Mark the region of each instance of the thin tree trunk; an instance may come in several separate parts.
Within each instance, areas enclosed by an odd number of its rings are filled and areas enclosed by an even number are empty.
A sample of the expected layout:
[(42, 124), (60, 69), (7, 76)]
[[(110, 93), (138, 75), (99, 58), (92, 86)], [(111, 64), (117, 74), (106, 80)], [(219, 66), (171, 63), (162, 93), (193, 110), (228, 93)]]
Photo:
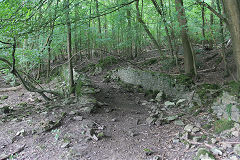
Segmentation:
[(69, 71), (69, 80), (70, 94), (73, 93), (74, 93), (74, 86), (73, 73), (72, 58), (72, 48), (71, 44), (72, 46), (71, 41), (71, 24), (70, 17), (69, 8), (70, 10), (69, 5), (69, 0), (66, 0), (66, 7), (67, 11), (66, 14), (66, 18), (67, 34), (67, 44), (68, 58), (69, 63), (68, 61), (68, 63), (69, 67), (68, 65)]
[(132, 52), (132, 36), (131, 29), (132, 31), (131, 20), (131, 12), (129, 8), (127, 10), (128, 27), (128, 31), (127, 40), (129, 43), (128, 44), (127, 51), (130, 58), (131, 59), (133, 59), (134, 58)]
[(140, 14), (139, 7), (139, 0), (137, 0), (136, 3), (137, 17), (137, 18), (139, 22), (140, 23), (141, 23), (149, 37), (152, 41), (159, 51), (160, 54), (163, 55), (161, 52), (161, 48), (157, 41), (152, 34), (148, 28), (146, 24), (143, 20)]
[(193, 50), (189, 39), (188, 34), (187, 20), (185, 15), (185, 11), (183, 7), (183, 0), (175, 0), (176, 11), (178, 12), (178, 19), (181, 29), (181, 33), (182, 41), (184, 52), (184, 65), (185, 73), (191, 75), (196, 75), (195, 59), (194, 56)]
[[(204, 50), (205, 46), (205, 42), (206, 38), (205, 33), (205, 7), (206, 6), (202, 5), (201, 11), (202, 15), (202, 34), (203, 38), (202, 43), (202, 47)], [(204, 4), (204, 0), (203, 1)]]
[[(226, 59), (226, 55), (225, 57), (226, 49), (224, 41), (225, 43), (224, 32), (223, 20), (221, 19), (219, 19), (220, 29), (221, 36), (222, 50), (222, 54), (221, 54), (223, 59), (224, 67), (224, 75), (227, 76), (228, 76), (228, 73), (229, 75)], [(219, 13), (223, 13), (222, 12), (219, 0), (215, 1), (217, 2), (217, 8)]]

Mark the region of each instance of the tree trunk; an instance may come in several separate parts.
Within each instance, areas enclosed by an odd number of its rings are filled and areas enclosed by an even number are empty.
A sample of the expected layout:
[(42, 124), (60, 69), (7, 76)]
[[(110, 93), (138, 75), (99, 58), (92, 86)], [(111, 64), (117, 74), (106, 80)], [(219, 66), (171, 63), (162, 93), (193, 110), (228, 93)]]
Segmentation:
[(127, 10), (127, 15), (128, 25), (128, 29), (127, 42), (130, 42), (128, 44), (127, 51), (130, 58), (131, 59), (133, 59), (134, 58), (132, 52), (132, 36), (131, 29), (132, 31), (131, 20), (131, 12), (129, 7)]
[(67, 11), (66, 14), (66, 18), (67, 34), (67, 45), (68, 59), (69, 63), (68, 61), (69, 69), (69, 81), (70, 93), (73, 93), (74, 91), (74, 85), (73, 74), (72, 59), (72, 48), (71, 44), (72, 46), (71, 41), (71, 26), (70, 15), (69, 10), (70, 12), (69, 4), (69, 0), (66, 0), (66, 7)]
[[(205, 32), (205, 6), (203, 5), (201, 6), (202, 20), (202, 34), (203, 38), (202, 43), (202, 47), (204, 50), (205, 46), (206, 39)], [(203, 4), (204, 2), (204, 0), (203, 0)]]
[(237, 79), (239, 82), (240, 78), (240, 44), (239, 46), (240, 38), (240, 4), (239, 0), (223, 0), (224, 9), (226, 14), (228, 18), (229, 27), (228, 25), (228, 27), (230, 31), (232, 40), (233, 48), (233, 50), (235, 57), (237, 69)]
[[(221, 54), (223, 59), (224, 67), (224, 72), (225, 76), (229, 76), (227, 75), (229, 74), (228, 69), (225, 55), (226, 49), (225, 45), (224, 30), (223, 20), (221, 19), (219, 19), (220, 29), (221, 36), (222, 50), (222, 54)], [(221, 13), (222, 13), (222, 12), (219, 0), (217, 0), (217, 4), (218, 12)]]
[(158, 49), (160, 54), (163, 55), (161, 52), (161, 48), (157, 41), (152, 34), (148, 28), (148, 27), (144, 21), (143, 20), (140, 14), (139, 7), (139, 0), (137, 0), (136, 3), (137, 17), (137, 18), (139, 22), (140, 23), (141, 23), (149, 37), (157, 48)]
[(191, 44), (189, 40), (188, 33), (187, 20), (185, 15), (185, 11), (183, 7), (183, 0), (175, 0), (176, 11), (178, 12), (178, 18), (179, 24), (181, 28), (181, 33), (182, 41), (184, 52), (184, 65), (185, 73), (191, 75), (196, 75), (195, 59), (194, 56), (193, 50)]

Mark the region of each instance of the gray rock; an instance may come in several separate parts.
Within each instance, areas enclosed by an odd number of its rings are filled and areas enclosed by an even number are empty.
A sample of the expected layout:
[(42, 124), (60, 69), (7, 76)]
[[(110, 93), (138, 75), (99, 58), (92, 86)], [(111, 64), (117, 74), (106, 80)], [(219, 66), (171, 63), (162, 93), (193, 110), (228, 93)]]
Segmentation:
[(180, 126), (184, 126), (185, 125), (183, 121), (181, 120), (177, 120), (173, 122), (175, 123), (173, 124)]
[(166, 120), (170, 122), (171, 121), (173, 121), (177, 119), (178, 117), (178, 115), (174, 115), (176, 116), (172, 116), (166, 117)]
[(240, 159), (236, 156), (232, 156), (231, 155), (230, 160), (238, 160)]
[(214, 156), (212, 155), (208, 149), (203, 148), (199, 148), (196, 154), (196, 158), (194, 159), (199, 160), (215, 160)]
[(146, 120), (147, 124), (149, 124), (150, 125), (155, 123), (157, 119), (158, 118), (152, 117), (148, 117)]
[(19, 131), (16, 133), (16, 136), (26, 136), (27, 134), (27, 132), (23, 129)]
[(216, 148), (211, 148), (211, 153), (212, 151), (213, 155), (217, 156), (221, 156), (223, 154), (221, 150), (215, 147)]
[(176, 103), (177, 106), (179, 106), (183, 104), (188, 100), (185, 99), (179, 99)]
[(61, 148), (69, 148), (70, 144), (70, 142), (64, 142), (61, 146)]
[[(156, 90), (156, 88), (159, 90), (163, 91), (166, 95), (167, 96), (172, 96), (180, 98), (182, 97), (185, 90), (186, 90), (184, 85), (177, 83), (174, 77), (170, 77), (170, 76), (159, 73), (154, 73), (146, 71), (138, 70), (137, 70), (130, 67), (126, 68), (120, 68), (116, 70), (112, 71), (111, 78), (116, 80), (118, 79), (125, 83), (133, 84), (134, 85), (140, 85), (146, 90)], [(174, 84), (174, 86), (172, 85), (169, 84)]]
[(230, 143), (226, 143), (222, 142), (222, 149), (225, 150), (229, 148), (232, 148), (232, 145)]
[(200, 128), (196, 127), (195, 126), (192, 130), (193, 133), (196, 133), (200, 131)]
[(115, 118), (111, 119), (111, 122), (116, 122), (117, 120), (118, 119)]
[(134, 137), (138, 135), (138, 134), (133, 131), (130, 131), (128, 132), (129, 136)]
[(239, 131), (240, 129), (240, 124), (239, 123), (235, 123), (234, 126), (235, 129)]
[(178, 139), (179, 138), (175, 139), (172, 140), (173, 144), (179, 143), (181, 141)]
[(238, 144), (234, 146), (234, 150), (233, 151), (236, 155), (240, 156), (240, 144)]
[(211, 142), (212, 144), (216, 144), (217, 143), (217, 139), (215, 138), (211, 138)]
[(71, 99), (66, 99), (63, 101), (63, 105), (68, 105), (73, 103), (73, 100)]
[(197, 136), (195, 136), (194, 138), (193, 136), (193, 141), (196, 142), (197, 142), (201, 141), (201, 137)]
[(181, 138), (181, 139), (186, 140), (187, 140), (191, 137), (190, 136), (189, 132), (185, 132), (185, 134), (184, 132)]
[(158, 156), (154, 156), (152, 160), (162, 160), (161, 156), (157, 155)]
[(164, 103), (165, 107), (168, 107), (175, 106), (175, 103), (173, 102), (167, 101)]
[(238, 137), (239, 137), (239, 131), (233, 131), (232, 134), (233, 136)]
[(81, 116), (77, 116), (73, 118), (74, 120), (78, 121), (82, 121), (83, 119), (83, 117)]
[(191, 132), (194, 127), (193, 125), (189, 124), (184, 127), (184, 131)]
[(164, 92), (162, 91), (160, 91), (156, 96), (155, 100), (159, 102), (162, 102), (164, 100), (165, 96)]
[(236, 122), (239, 122), (240, 120), (240, 112), (239, 107), (238, 109), (239, 104), (237, 100), (237, 97), (229, 94), (228, 92), (223, 92), (222, 96), (218, 97), (216, 101), (213, 104), (211, 108), (213, 109), (213, 113), (214, 113), (219, 117), (217, 118), (224, 119), (230, 119)]
[(71, 115), (75, 115), (77, 113), (74, 111), (72, 111), (68, 114)]

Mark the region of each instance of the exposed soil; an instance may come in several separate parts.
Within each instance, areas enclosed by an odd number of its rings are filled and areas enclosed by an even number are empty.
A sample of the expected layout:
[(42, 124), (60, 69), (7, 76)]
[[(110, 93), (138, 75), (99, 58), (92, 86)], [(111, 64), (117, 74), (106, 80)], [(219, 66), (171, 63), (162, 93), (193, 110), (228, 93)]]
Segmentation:
[[(16, 91), (0, 92), (0, 96), (8, 96), (8, 98), (0, 101), (0, 108), (7, 105), (12, 107), (13, 111), (8, 114), (0, 114), (0, 158), (15, 153), (11, 158), (19, 160), (31, 160), (35, 159), (42, 160), (76, 159), (83, 160), (150, 160), (157, 156), (164, 160), (191, 160), (195, 155), (197, 150), (200, 145), (187, 146), (183, 143), (172, 141), (180, 136), (178, 134), (183, 132), (183, 126), (178, 126), (172, 123), (161, 125), (147, 125), (146, 120), (150, 114), (151, 107), (157, 104), (155, 102), (151, 102), (140, 92), (124, 90), (121, 86), (114, 82), (107, 83), (103, 82), (104, 73), (94, 76), (90, 76), (94, 87), (101, 90), (94, 96), (98, 101), (104, 104), (94, 114), (86, 114), (79, 112), (79, 108), (76, 101), (68, 104), (64, 103), (64, 100), (57, 100), (53, 102), (45, 102), (37, 94), (28, 92), (22, 88)], [(203, 112), (197, 116), (186, 114), (184, 109), (180, 108), (173, 108), (164, 112), (169, 116), (178, 114), (182, 114), (181, 120), (186, 124), (202, 125), (207, 123), (213, 119), (207, 112)], [(202, 77), (196, 81), (200, 83), (207, 82), (211, 83), (216, 82), (222, 83), (232, 78), (224, 78), (222, 71), (222, 67), (217, 67), (213, 72), (202, 73)], [(99, 140), (90, 140), (83, 132), (84, 130), (83, 125), (93, 125), (100, 127), (103, 131), (105, 136)], [(41, 131), (49, 120), (57, 121), (65, 111), (67, 114), (59, 127), (55, 128), (50, 132)], [(151, 70), (161, 70), (159, 64), (151, 65)], [(208, 62), (202, 69), (211, 68), (215, 63)], [(8, 87), (0, 76), (0, 88)], [(199, 135), (207, 134), (211, 134), (211, 130), (205, 131), (203, 128)], [(73, 119), (78, 116), (82, 116), (83, 120), (79, 120)], [(203, 57), (211, 55), (205, 53)]]

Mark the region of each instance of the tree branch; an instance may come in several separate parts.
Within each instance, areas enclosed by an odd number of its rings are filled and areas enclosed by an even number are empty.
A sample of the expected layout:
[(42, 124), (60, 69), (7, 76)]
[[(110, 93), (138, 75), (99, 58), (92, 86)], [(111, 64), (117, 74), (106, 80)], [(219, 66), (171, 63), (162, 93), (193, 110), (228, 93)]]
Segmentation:
[(206, 7), (213, 13), (218, 17), (224, 21), (228, 26), (229, 24), (229, 23), (227, 19), (228, 18), (226, 18), (221, 14), (219, 13), (213, 8), (208, 4), (205, 2), (203, 2), (197, 1), (197, 3)]

